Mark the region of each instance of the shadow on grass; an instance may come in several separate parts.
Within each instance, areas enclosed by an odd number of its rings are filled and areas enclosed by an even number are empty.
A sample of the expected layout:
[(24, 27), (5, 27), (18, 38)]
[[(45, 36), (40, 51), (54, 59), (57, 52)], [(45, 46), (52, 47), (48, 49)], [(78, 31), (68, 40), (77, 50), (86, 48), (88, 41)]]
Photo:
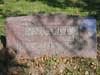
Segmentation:
[[(1, 42), (0, 45), (3, 45), (3, 48), (2, 49), (0, 49), (0, 75), (8, 75), (8, 70), (12, 67), (12, 65), (15, 67), (15, 66), (17, 67), (22, 67), (22, 66), (25, 67), (25, 66), (22, 65), (19, 65), (15, 62), (12, 63), (13, 60), (14, 60), (15, 57), (15, 55), (12, 54), (12, 52), (14, 52), (14, 50), (13, 49), (7, 48), (7, 46), (6, 46), (6, 36), (3, 35), (0, 35), (0, 40), (1, 40)], [(14, 65), (16, 63), (16, 65)], [(13, 51), (11, 52), (11, 51)], [(17, 66), (16, 66), (17, 65)]]
[(4, 48), (6, 48), (6, 37), (4, 35), (0, 35), (0, 37), (1, 43), (2, 43)]
[[(8, 48), (7, 49), (6, 42), (6, 36), (2, 35), (0, 35), (1, 45), (2, 43), (3, 47), (0, 51), (0, 75), (8, 75), (10, 67), (11, 68), (16, 67), (16, 71), (19, 67), (27, 68), (27, 66), (22, 64), (18, 64), (15, 59), (15, 55), (12, 53), (16, 51), (15, 50)], [(15, 54), (16, 54), (16, 53), (15, 52)]]
[(0, 39), (1, 41), (0, 45), (3, 45), (3, 47), (0, 51), (0, 74), (5, 75), (7, 75), (7, 70), (8, 64), (8, 60), (6, 56), (6, 50), (7, 52), (6, 47), (6, 39), (4, 35), (0, 35)]
[(98, 45), (97, 43), (98, 47), (98, 50), (100, 50), (100, 37), (97, 37)]

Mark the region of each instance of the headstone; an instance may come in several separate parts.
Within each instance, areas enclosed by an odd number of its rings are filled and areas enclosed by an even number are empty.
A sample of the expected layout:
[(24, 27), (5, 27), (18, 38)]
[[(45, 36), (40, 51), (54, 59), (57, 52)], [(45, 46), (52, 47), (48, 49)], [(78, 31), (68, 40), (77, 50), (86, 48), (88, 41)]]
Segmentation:
[(6, 31), (7, 43), (7, 47), (9, 47), (17, 50), (17, 54), (20, 55), (24, 56), (26, 54), (29, 56), (34, 57), (46, 55), (51, 56), (67, 56), (71, 57), (75, 56), (84, 57), (96, 57), (97, 52), (96, 41), (96, 21), (94, 18), (90, 18), (74, 17), (61, 14), (33, 14), (35, 15), (26, 16), (14, 17), (10, 17), (6, 19)]

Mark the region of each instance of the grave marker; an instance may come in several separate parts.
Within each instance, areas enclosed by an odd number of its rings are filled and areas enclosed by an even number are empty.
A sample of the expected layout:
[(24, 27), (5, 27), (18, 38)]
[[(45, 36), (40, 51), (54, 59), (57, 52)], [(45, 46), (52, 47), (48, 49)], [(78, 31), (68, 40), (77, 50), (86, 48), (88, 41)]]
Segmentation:
[(46, 55), (51, 56), (55, 55), (60, 56), (74, 56), (91, 57), (96, 57), (97, 52), (96, 43), (96, 23), (95, 19), (91, 18), (72, 17), (71, 17), (61, 14), (35, 14), (33, 15), (27, 16), (15, 17), (11, 17), (7, 18), (6, 23), (6, 29), (7, 45), (8, 47), (16, 49), (18, 53), (18, 55), (22, 55), (24, 56), (26, 54), (32, 57)]

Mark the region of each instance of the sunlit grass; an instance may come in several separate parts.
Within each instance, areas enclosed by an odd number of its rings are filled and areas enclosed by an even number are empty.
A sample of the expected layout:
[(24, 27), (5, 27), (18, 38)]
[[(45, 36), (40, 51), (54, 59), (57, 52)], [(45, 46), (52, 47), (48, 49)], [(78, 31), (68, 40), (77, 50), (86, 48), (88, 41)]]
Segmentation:
[(4, 33), (4, 24), (5, 20), (1, 15), (0, 18), (0, 35), (3, 35)]

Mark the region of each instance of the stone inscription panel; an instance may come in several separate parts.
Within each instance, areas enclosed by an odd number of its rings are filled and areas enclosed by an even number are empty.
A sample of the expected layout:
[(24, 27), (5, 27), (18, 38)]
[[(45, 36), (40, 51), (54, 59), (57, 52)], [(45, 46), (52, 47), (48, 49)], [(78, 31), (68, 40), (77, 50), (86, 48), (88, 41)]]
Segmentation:
[[(6, 26), (7, 42), (7, 46), (15, 49), (18, 51), (18, 55), (24, 55), (26, 54), (33, 57), (36, 56), (48, 55), (50, 56), (54, 55), (61, 56), (76, 56), (91, 57), (95, 57), (96, 55), (96, 39), (95, 32), (96, 28), (92, 29), (91, 27), (88, 27), (88, 23), (87, 22), (91, 23), (89, 24), (95, 23), (95, 20), (93, 19), (88, 19), (72, 17), (66, 17), (66, 15), (58, 14), (47, 15), (45, 14), (36, 14), (31, 16), (13, 17), (7, 18), (6, 22)], [(96, 26), (94, 25), (93, 25), (94, 27)], [(91, 38), (92, 37), (94, 38)]]

